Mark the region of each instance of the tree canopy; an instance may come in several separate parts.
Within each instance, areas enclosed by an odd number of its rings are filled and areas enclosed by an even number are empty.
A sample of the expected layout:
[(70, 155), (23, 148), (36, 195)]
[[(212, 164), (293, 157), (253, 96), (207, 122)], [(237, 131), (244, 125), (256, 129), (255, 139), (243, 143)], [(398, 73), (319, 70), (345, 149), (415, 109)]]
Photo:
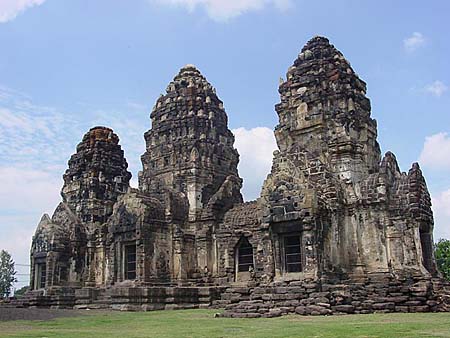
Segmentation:
[(13, 260), (10, 254), (7, 251), (3, 250), (0, 253), (0, 298), (9, 297), (13, 284), (17, 281), (15, 276), (16, 274), (15, 265)]
[(450, 281), (450, 240), (445, 239), (441, 239), (436, 243), (435, 252), (435, 256), (438, 268), (441, 273), (442, 273), (443, 277)]

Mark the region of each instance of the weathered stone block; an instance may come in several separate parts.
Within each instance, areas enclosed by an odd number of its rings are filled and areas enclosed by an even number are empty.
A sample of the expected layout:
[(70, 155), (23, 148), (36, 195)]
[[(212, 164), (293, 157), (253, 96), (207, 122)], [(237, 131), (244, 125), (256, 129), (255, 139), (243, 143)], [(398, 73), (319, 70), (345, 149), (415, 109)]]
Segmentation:
[(350, 305), (336, 305), (331, 307), (333, 311), (347, 313), (353, 313), (355, 309), (354, 306)]
[(395, 303), (391, 302), (387, 302), (389, 303), (376, 303), (372, 304), (372, 309), (376, 311), (383, 310), (394, 310), (395, 308)]

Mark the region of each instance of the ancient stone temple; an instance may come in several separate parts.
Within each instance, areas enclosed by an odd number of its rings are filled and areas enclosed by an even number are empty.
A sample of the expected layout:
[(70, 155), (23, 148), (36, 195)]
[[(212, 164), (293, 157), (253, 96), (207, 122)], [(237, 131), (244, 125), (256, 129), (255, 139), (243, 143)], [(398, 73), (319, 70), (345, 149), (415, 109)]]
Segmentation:
[(25, 305), (68, 307), (107, 307), (126, 310), (143, 310), (206, 307), (213, 306), (225, 308), (224, 316), (241, 317), (270, 317), (287, 313), (312, 314), (438, 311), (450, 310), (450, 287), (439, 276), (433, 255), (433, 217), (430, 198), (424, 178), (418, 164), (413, 164), (408, 173), (401, 172), (394, 155), (388, 151), (382, 158), (377, 140), (377, 123), (371, 116), (370, 100), (366, 97), (366, 85), (356, 74), (342, 54), (323, 37), (315, 37), (306, 44), (280, 84), (280, 103), (275, 106), (280, 121), (275, 130), (278, 149), (274, 154), (272, 169), (263, 185), (260, 197), (254, 201), (244, 203), (240, 191), (242, 184), (237, 168), (239, 158), (223, 105), (214, 88), (193, 65), (184, 66), (168, 86), (165, 94), (158, 98), (151, 114), (152, 128), (145, 133), (146, 149), (143, 155), (138, 189), (129, 188), (130, 174), (117, 136), (110, 128), (94, 127), (86, 134), (70, 159), (61, 194), (62, 201), (51, 217), (44, 214), (33, 238), (31, 253), (31, 291), (23, 301)]

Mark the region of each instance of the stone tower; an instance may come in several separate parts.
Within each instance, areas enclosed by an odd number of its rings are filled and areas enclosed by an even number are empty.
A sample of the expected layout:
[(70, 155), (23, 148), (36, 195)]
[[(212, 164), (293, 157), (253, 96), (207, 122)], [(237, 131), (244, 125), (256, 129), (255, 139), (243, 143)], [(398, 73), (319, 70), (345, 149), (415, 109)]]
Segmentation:
[(377, 135), (377, 122), (370, 117), (370, 102), (366, 95), (366, 83), (359, 78), (343, 55), (324, 37), (314, 37), (303, 48), (297, 59), (287, 72), (287, 80), (281, 84), (279, 89), (281, 102), (275, 106), (279, 117), (279, 124), (276, 129), (275, 133), (280, 152), (289, 152), (294, 146), (298, 149), (308, 149), (309, 153), (317, 157), (333, 171), (343, 181), (356, 182), (376, 169), (381, 159), (379, 146), (376, 139)]
[[(314, 37), (305, 46), (287, 73), (287, 78), (279, 87), (281, 102), (275, 106), (280, 120), (275, 132), (279, 151), (275, 152), (272, 170), (264, 184), (261, 199), (265, 212), (264, 220), (271, 225), (275, 235), (284, 236), (285, 228), (301, 234), (301, 246), (305, 248), (303, 258), (303, 274), (310, 276), (337, 273), (355, 276), (392, 271), (399, 273), (436, 273), (431, 251), (433, 220), (429, 194), (419, 166), (415, 163), (408, 174), (400, 172), (395, 156), (389, 152), (381, 159), (377, 136), (376, 121), (370, 117), (370, 101), (365, 95), (367, 86), (355, 73), (343, 55), (325, 37)], [(275, 272), (282, 276), (284, 267), (280, 266)]]
[(64, 175), (64, 184), (61, 191), (62, 201), (56, 209), (51, 219), (45, 214), (41, 221), (34, 235), (31, 258), (31, 280), (35, 287), (45, 280), (47, 286), (60, 285), (58, 286), (103, 285), (106, 279), (107, 241), (107, 230), (106, 222), (113, 212), (113, 206), (117, 201), (119, 197), (127, 192), (131, 175), (127, 170), (128, 165), (120, 145), (118, 136), (110, 128), (102, 127), (94, 127), (87, 132), (77, 147), (76, 152), (69, 160), (67, 169)]
[(158, 100), (151, 114), (152, 127), (145, 135), (146, 149), (141, 158), (144, 169), (139, 173), (139, 189), (129, 188), (130, 174), (117, 137), (110, 128), (96, 127), (88, 132), (69, 161), (69, 167), (64, 176), (63, 199), (51, 218), (44, 214), (36, 230), (31, 249), (31, 290), (23, 304), (35, 306), (102, 307), (127, 310), (146, 310), (206, 307), (211, 305), (227, 307), (224, 316), (241, 317), (271, 317), (289, 313), (311, 314), (450, 311), (450, 285), (440, 278), (433, 255), (433, 218), (430, 195), (419, 165), (415, 162), (408, 172), (401, 172), (394, 154), (387, 152), (382, 159), (377, 139), (377, 128), (366, 93), (366, 86), (340, 52), (323, 37), (314, 37), (303, 48), (279, 87), (280, 101), (275, 108), (280, 120), (275, 132), (278, 148), (274, 153), (273, 164), (257, 200), (243, 203), (240, 189), (242, 184), (237, 168), (239, 158), (223, 106), (214, 89), (193, 65), (183, 67)]
[(64, 175), (64, 185), (61, 192), (63, 200), (78, 217), (84, 223), (95, 224), (93, 223), (101, 224), (105, 222), (112, 213), (113, 205), (116, 202), (119, 195), (127, 192), (131, 175), (127, 170), (128, 165), (124, 157), (124, 153), (119, 144), (119, 138), (110, 128), (102, 127), (94, 127), (85, 134), (80, 144), (78, 144), (76, 153), (72, 155), (69, 161), (69, 167)]
[(113, 207), (119, 196), (127, 192), (131, 175), (127, 170), (128, 165), (123, 152), (119, 143), (119, 138), (110, 128), (102, 127), (93, 127), (85, 134), (81, 142), (77, 147), (77, 152), (69, 159), (69, 167), (64, 175), (64, 185), (62, 191), (63, 200), (75, 214), (83, 225), (86, 244), (78, 250), (85, 260), (86, 264), (83, 268), (81, 277), (86, 285), (103, 285), (107, 277), (107, 229), (106, 222), (113, 212)]
[(146, 151), (142, 156), (143, 170), (139, 175), (139, 186), (142, 191), (159, 194), (167, 189), (182, 193), (187, 197), (189, 204), (189, 220), (193, 221), (197, 219), (212, 197), (220, 188), (227, 179), (235, 182), (240, 186), (233, 193), (233, 202), (243, 202), (239, 189), (241, 184), (237, 169), (239, 156), (234, 146), (234, 137), (227, 125), (227, 116), (224, 110), (222, 101), (217, 97), (215, 90), (194, 65), (188, 65), (183, 67), (173, 81), (168, 85), (166, 93), (159, 98), (151, 114), (152, 128), (145, 133)]

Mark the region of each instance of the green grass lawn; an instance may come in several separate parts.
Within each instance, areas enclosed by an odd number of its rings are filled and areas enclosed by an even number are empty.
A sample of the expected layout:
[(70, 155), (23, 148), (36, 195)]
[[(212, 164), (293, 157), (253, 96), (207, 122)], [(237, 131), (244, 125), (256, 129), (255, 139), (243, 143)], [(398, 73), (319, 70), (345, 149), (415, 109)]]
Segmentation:
[(315, 337), (319, 338), (332, 337), (384, 337), (388, 338), (397, 337), (450, 337), (450, 313), (406, 314), (387, 314), (355, 315), (320, 317), (305, 317), (293, 315), (268, 319), (244, 319), (214, 318), (215, 310), (180, 310), (178, 311), (130, 312), (97, 312), (86, 315), (47, 321), (13, 321), (0, 323), (0, 337), (74, 338), (78, 337), (113, 338), (184, 337), (231, 337), (235, 338), (256, 337), (296, 337), (300, 338)]

